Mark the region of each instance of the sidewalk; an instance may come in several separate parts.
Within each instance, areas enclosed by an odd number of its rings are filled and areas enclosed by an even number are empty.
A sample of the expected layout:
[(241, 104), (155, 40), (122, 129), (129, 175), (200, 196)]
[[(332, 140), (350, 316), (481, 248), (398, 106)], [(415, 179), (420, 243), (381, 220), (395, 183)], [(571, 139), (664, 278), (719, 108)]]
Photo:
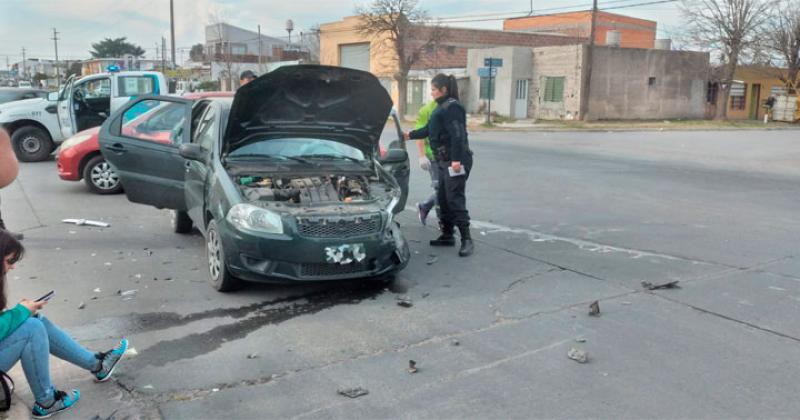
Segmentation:
[(601, 121), (567, 121), (543, 120), (539, 121), (530, 119), (516, 120), (508, 120), (502, 117), (490, 127), (485, 125), (485, 116), (472, 115), (467, 118), (470, 131), (548, 132), (553, 131), (660, 131), (712, 131), (735, 130), (800, 130), (800, 124), (795, 124), (780, 122), (770, 122), (765, 125), (763, 121), (751, 120), (731, 120), (727, 121), (707, 120), (661, 120)]

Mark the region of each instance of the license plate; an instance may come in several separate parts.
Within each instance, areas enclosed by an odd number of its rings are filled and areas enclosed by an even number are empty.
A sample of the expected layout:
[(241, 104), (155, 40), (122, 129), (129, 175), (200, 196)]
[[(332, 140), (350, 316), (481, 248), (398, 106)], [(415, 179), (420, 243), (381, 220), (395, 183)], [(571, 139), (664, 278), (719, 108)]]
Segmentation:
[(366, 247), (362, 244), (342, 244), (344, 245), (325, 247), (325, 256), (326, 262), (333, 264), (345, 265), (362, 262), (366, 259)]

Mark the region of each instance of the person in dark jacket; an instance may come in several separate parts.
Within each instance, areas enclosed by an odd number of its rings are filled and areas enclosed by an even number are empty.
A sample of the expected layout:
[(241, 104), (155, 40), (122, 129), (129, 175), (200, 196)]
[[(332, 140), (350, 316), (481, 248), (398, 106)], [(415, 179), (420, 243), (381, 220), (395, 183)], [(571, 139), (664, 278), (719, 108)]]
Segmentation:
[(455, 246), (454, 230), (458, 227), (461, 237), (460, 256), (465, 257), (473, 254), (474, 246), (470, 232), (470, 219), (466, 204), (465, 188), (473, 165), (473, 158), (469, 145), (466, 127), (466, 111), (459, 101), (457, 81), (453, 76), (439, 74), (431, 81), (431, 94), (438, 104), (426, 126), (406, 134), (406, 139), (419, 139), (428, 138), (436, 160), (435, 164), (438, 171), (438, 202), (441, 212), (441, 235), (436, 239), (429, 242), (433, 246)]

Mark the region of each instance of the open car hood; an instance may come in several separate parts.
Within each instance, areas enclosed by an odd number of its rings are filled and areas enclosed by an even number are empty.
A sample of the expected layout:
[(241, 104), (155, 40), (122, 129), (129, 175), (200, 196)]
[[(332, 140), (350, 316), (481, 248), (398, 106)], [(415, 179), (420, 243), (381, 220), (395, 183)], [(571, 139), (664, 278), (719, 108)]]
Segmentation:
[(392, 109), (392, 100), (377, 78), (370, 73), (358, 70), (336, 67), (312, 65), (284, 66), (258, 78), (239, 89), (234, 98), (223, 143), (226, 154), (238, 148), (271, 135), (288, 136), (316, 135), (343, 143), (359, 149), (367, 156), (376, 156), (381, 134)]

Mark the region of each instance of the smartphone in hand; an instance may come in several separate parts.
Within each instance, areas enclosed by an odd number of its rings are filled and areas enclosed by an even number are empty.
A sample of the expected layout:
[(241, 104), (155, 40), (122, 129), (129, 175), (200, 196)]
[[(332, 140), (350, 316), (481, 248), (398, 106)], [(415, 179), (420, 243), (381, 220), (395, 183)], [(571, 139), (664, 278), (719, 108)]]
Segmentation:
[(52, 290), (50, 291), (41, 297), (36, 300), (35, 302), (48, 301), (54, 296), (54, 290)]

